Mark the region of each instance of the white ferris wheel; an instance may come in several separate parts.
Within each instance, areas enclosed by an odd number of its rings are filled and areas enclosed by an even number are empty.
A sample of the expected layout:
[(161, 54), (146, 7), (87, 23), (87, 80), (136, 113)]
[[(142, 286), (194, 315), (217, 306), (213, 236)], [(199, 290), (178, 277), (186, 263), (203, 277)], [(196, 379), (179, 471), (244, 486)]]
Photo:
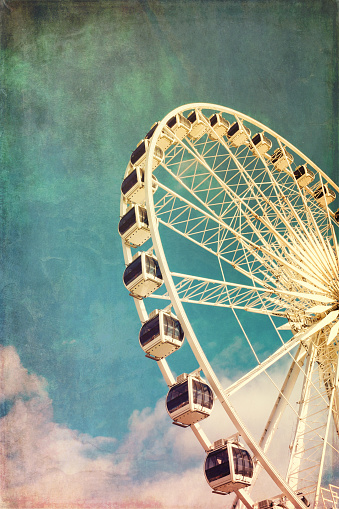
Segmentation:
[[(269, 507), (334, 508), (339, 505), (339, 439), (339, 355), (339, 265), (336, 232), (339, 222), (337, 199), (339, 188), (327, 175), (295, 147), (266, 126), (243, 114), (219, 105), (196, 103), (176, 108), (154, 125), (132, 153), (122, 185), (120, 230), (126, 267), (123, 278), (126, 287), (133, 298), (141, 321), (139, 342), (147, 357), (156, 361), (169, 388), (166, 401), (167, 411), (175, 424), (191, 428), (206, 453), (204, 468), (206, 481), (216, 494), (235, 494), (233, 507), (265, 509)], [(186, 311), (192, 306), (205, 306), (206, 314), (213, 308), (223, 308), (236, 319), (254, 361), (245, 374), (224, 388), (203, 351), (207, 340), (194, 332)], [(241, 418), (236, 406), (238, 393), (260, 377), (265, 377), (275, 386), (276, 396), (258, 438), (253, 435), (250, 424)], [(234, 435), (223, 437), (211, 443), (200, 422), (211, 414), (216, 399), (234, 426)], [(269, 456), (285, 414), (294, 431), (286, 450), (286, 466), (282, 471)], [(196, 370), (175, 377), (169, 366), (178, 357), (185, 337), (196, 360)], [(266, 316), (265, 337), (270, 336), (266, 357), (257, 349), (261, 331), (247, 317)], [(275, 488), (257, 500), (254, 496), (256, 483), (264, 473)], [(285, 378), (279, 387), (273, 379), (270, 371), (280, 364), (285, 368)], [(183, 258), (185, 267), (192, 273), (180, 273)], [(181, 248), (185, 256), (174, 258)], [(200, 263), (204, 256), (209, 263)]]

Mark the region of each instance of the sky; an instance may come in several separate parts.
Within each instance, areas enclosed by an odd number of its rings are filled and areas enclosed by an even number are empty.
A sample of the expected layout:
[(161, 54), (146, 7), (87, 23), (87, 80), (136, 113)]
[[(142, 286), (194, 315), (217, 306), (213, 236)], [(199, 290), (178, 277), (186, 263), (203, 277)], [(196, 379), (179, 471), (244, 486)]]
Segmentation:
[[(0, 469), (4, 507), (81, 507), (200, 508), (209, 504), (224, 508), (232, 497), (215, 497), (206, 484), (202, 467), (205, 455), (191, 432), (173, 427), (163, 405), (167, 389), (156, 363), (145, 358), (137, 340), (140, 326), (134, 305), (122, 283), (124, 264), (117, 227), (119, 220), (120, 187), (131, 152), (153, 123), (181, 104), (206, 101), (236, 109), (269, 126), (299, 148), (334, 180), (338, 181), (338, 107), (336, 3), (328, 0), (294, 2), (278, 0), (203, 1), (31, 1), (9, 0), (1, 8), (1, 281)], [(191, 309), (188, 315), (210, 361), (225, 385), (252, 367), (253, 360), (236, 321), (222, 310)], [(253, 425), (254, 434), (260, 434), (259, 416), (266, 416), (275, 394), (258, 385), (248, 391), (257, 401), (250, 406), (239, 396), (239, 407)], [(270, 349), (271, 335), (262, 318), (241, 316), (263, 356)], [(214, 439), (218, 439), (221, 418), (226, 436), (234, 432), (218, 407), (206, 428)], [(195, 368), (186, 344), (176, 359), (175, 374)], [(172, 249), (178, 264), (188, 262), (193, 250)], [(276, 377), (281, 380), (285, 365), (276, 368)], [(196, 264), (203, 266), (205, 258), (196, 253)], [(279, 456), (280, 443), (271, 454)]]

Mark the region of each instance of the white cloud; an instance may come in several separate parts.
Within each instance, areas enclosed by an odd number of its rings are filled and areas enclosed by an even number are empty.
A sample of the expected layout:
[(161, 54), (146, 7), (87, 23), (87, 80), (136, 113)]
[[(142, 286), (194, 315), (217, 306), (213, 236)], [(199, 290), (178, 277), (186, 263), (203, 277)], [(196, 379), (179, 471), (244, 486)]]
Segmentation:
[[(0, 487), (3, 498), (3, 506), (26, 508), (30, 507), (93, 507), (184, 508), (201, 508), (213, 502), (216, 508), (225, 506), (225, 496), (216, 501), (204, 478), (203, 471), (204, 453), (189, 429), (185, 430), (173, 426), (165, 410), (164, 400), (159, 401), (154, 408), (133, 412), (129, 421), (129, 433), (120, 445), (114, 439), (105, 437), (93, 437), (54, 423), (52, 403), (47, 394), (45, 380), (26, 371), (13, 347), (5, 347), (0, 349), (5, 368), (2, 380), (2, 398), (14, 401), (12, 408), (0, 421)], [(192, 460), (196, 460), (197, 467), (192, 468)], [(17, 381), (12, 377), (17, 374)]]
[(105, 485), (114, 477), (122, 477), (127, 473), (123, 462), (116, 461), (112, 453), (105, 454), (105, 447), (115, 440), (102, 437), (94, 438), (59, 425), (53, 422), (52, 405), (48, 397), (32, 397), (29, 401), (17, 399), (9, 413), (0, 420), (1, 451), (0, 464), (5, 468), (1, 477), (2, 487), (2, 492), (6, 494), (8, 500), (15, 501), (25, 507), (26, 499), (37, 504), (42, 500), (48, 503), (64, 501), (90, 500), (97, 495), (97, 487), (105, 489)]
[(181, 474), (173, 474), (161, 475), (160, 479), (155, 479), (150, 482), (144, 484), (141, 488), (141, 493), (143, 498), (148, 499), (155, 493), (160, 494), (165, 508), (174, 508), (191, 509), (206, 508), (206, 506), (212, 506), (216, 509), (230, 507), (235, 495), (223, 496), (212, 494), (210, 489), (205, 480), (202, 465), (197, 468), (190, 469)]
[(20, 359), (14, 347), (10, 346), (4, 347), (0, 345), (0, 365), (1, 369), (0, 386), (0, 403), (7, 399), (11, 399), (18, 395), (25, 396), (39, 395), (42, 396), (46, 394), (46, 382), (43, 378), (33, 374), (29, 374), (27, 370), (21, 364)]
[[(212, 505), (215, 509), (230, 507), (234, 495), (224, 496), (213, 495), (204, 477), (203, 468), (205, 454), (191, 430), (174, 427), (165, 409), (164, 398), (157, 402), (154, 409), (148, 408), (133, 412), (128, 422), (128, 433), (120, 444), (113, 438), (89, 436), (53, 422), (52, 402), (46, 391), (46, 380), (26, 371), (13, 347), (7, 347), (0, 350), (4, 368), (1, 387), (3, 399), (11, 399), (14, 403), (7, 415), (0, 420), (0, 489), (3, 494), (4, 506), (26, 508), (41, 507), (70, 509), (77, 507), (159, 509), (199, 509)], [(259, 439), (277, 394), (264, 375), (233, 396), (233, 402), (255, 437)], [(236, 431), (221, 406), (217, 404), (210, 418), (200, 423), (211, 441), (230, 436)], [(293, 424), (285, 421), (279, 432), (279, 439), (274, 440), (271, 457), (282, 469), (286, 467), (283, 457), (287, 452)], [(281, 382), (283, 370), (272, 370), (272, 374)], [(223, 387), (227, 387), (230, 381), (225, 378), (222, 382)], [(255, 497), (262, 498), (257, 490)]]

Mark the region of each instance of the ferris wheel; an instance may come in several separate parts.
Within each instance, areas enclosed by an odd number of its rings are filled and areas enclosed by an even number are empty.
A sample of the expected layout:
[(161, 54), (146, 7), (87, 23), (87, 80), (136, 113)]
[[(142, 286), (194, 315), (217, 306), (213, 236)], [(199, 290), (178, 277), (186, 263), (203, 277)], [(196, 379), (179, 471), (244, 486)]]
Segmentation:
[[(156, 361), (169, 388), (166, 400), (167, 412), (175, 424), (191, 428), (206, 453), (204, 468), (206, 480), (214, 494), (235, 494), (233, 506), (263, 509), (270, 507), (333, 508), (338, 506), (339, 450), (339, 355), (339, 266), (336, 233), (339, 223), (339, 188), (325, 173), (295, 147), (272, 130), (248, 116), (219, 105), (196, 103), (177, 108), (153, 125), (132, 153), (121, 188), (120, 232), (126, 266), (122, 280), (134, 300), (141, 322), (139, 342), (147, 357)], [(223, 307), (226, 316), (234, 317), (253, 359), (245, 368), (245, 373), (227, 387), (223, 387), (205, 353), (208, 338), (200, 337), (194, 331), (188, 314), (192, 306), (205, 307), (207, 321), (210, 312)], [(265, 418), (260, 437), (256, 437), (237, 409), (237, 394), (262, 377), (269, 380), (276, 392), (271, 410)], [(211, 415), (217, 399), (234, 427), (234, 433), (211, 442), (203, 428), (203, 421)], [(285, 451), (287, 459), (283, 469), (272, 460), (269, 453), (286, 414), (293, 433)], [(194, 370), (175, 377), (169, 365), (178, 357), (185, 337), (197, 364)], [(254, 499), (255, 486), (264, 472), (275, 489)], [(269, 339), (264, 350), (258, 346), (262, 331), (255, 324), (258, 316), (266, 320), (265, 337)], [(282, 383), (278, 386), (270, 372), (280, 364), (285, 371)]]

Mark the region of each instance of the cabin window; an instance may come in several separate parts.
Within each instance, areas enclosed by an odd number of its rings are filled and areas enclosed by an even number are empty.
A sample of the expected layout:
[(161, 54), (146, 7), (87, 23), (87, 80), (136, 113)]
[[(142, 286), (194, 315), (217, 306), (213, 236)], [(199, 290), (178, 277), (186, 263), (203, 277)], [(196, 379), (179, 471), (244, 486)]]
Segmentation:
[(324, 194), (324, 191), (326, 194), (327, 190), (326, 186), (324, 186), (324, 188), (321, 187), (316, 190), (314, 196), (317, 199), (321, 198)]
[(188, 116), (188, 120), (192, 123), (193, 123), (197, 120), (197, 116), (195, 111), (194, 111)]
[(159, 315), (157, 315), (157, 316), (146, 322), (142, 327), (140, 333), (140, 342), (143, 347), (145, 345), (154, 339), (155, 337), (159, 335)]
[(156, 129), (158, 125), (158, 122), (154, 124), (147, 134), (146, 133), (145, 139), (150, 139), (154, 133), (154, 132)]
[(119, 223), (119, 230), (120, 234), (124, 234), (132, 226), (136, 223), (135, 210), (134, 206), (122, 217)]
[(146, 150), (145, 141), (143, 141), (133, 152), (131, 156), (131, 163), (134, 164), (145, 154)]
[[(124, 180), (121, 187), (122, 192), (125, 196), (129, 191), (129, 190), (133, 188), (138, 182), (138, 176), (136, 168), (135, 170), (130, 173)], [(144, 182), (144, 176), (142, 171), (141, 174), (141, 182)]]
[(233, 124), (229, 129), (227, 133), (227, 136), (231, 137), (232, 136), (236, 133), (239, 129), (238, 123), (237, 122)]
[(164, 327), (164, 334), (175, 339), (183, 339), (184, 334), (179, 321), (174, 319), (175, 318), (165, 315), (163, 315)]
[(189, 400), (188, 399), (188, 381), (186, 381), (181, 384), (171, 388), (168, 394), (166, 403), (168, 411), (171, 412), (176, 410), (188, 404)]
[(261, 141), (261, 138), (259, 133), (255, 135), (252, 139), (253, 144), (256, 145)]
[(153, 276), (160, 278), (162, 278), (161, 272), (157, 261), (149, 256), (146, 256), (145, 259), (146, 269), (146, 273)]
[(177, 120), (176, 116), (173, 116), (167, 123), (168, 127), (172, 128), (175, 124), (176, 124)]
[(217, 122), (217, 114), (214, 114), (210, 119), (210, 125), (213, 127)]
[(126, 268), (123, 276), (124, 282), (126, 286), (130, 283), (138, 276), (142, 273), (142, 269), (141, 256), (140, 256), (135, 260)]
[(145, 208), (141, 207), (139, 207), (139, 219), (141, 223), (148, 225), (149, 223), (148, 224), (147, 210)]
[(194, 380), (193, 381), (193, 401), (195, 404), (202, 405), (203, 407), (211, 409), (213, 405), (213, 394), (210, 388), (207, 384)]
[(246, 450), (237, 448), (232, 446), (233, 461), (235, 474), (242, 475), (246, 477), (252, 477), (253, 473), (253, 469), (252, 462), (251, 458), (249, 454)]
[(218, 450), (209, 454), (206, 460), (205, 468), (206, 476), (209, 482), (212, 482), (223, 477), (230, 476), (230, 468), (228, 455), (227, 448), (222, 450)]
[(273, 163), (277, 162), (280, 158), (284, 156), (284, 152), (280, 149), (277, 149), (272, 156), (272, 163)]
[(163, 152), (161, 148), (157, 146), (155, 146), (154, 155), (160, 159), (162, 159), (163, 155)]
[(297, 179), (304, 175), (306, 173), (305, 168), (304, 166), (299, 166), (294, 172), (294, 174), (296, 178)]
[(191, 128), (191, 125), (188, 119), (182, 115), (180, 114), (178, 114), (181, 124), (183, 124), (185, 126), (189, 129)]

